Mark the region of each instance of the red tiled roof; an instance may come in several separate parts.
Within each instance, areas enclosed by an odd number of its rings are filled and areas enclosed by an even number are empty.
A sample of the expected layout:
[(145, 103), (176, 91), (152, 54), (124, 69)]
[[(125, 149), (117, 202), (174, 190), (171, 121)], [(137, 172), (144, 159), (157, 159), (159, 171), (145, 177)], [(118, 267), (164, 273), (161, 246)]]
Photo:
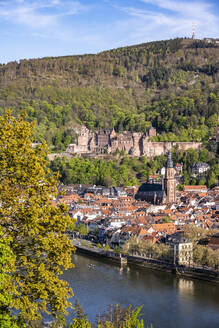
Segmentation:
[(160, 224), (152, 224), (152, 229), (153, 227), (154, 231), (160, 232), (164, 232), (168, 234), (174, 232), (176, 229), (175, 225), (172, 223), (164, 223)]
[(200, 190), (206, 190), (207, 192), (207, 186), (205, 185), (185, 185), (184, 187), (184, 191), (195, 190), (197, 190), (198, 193)]

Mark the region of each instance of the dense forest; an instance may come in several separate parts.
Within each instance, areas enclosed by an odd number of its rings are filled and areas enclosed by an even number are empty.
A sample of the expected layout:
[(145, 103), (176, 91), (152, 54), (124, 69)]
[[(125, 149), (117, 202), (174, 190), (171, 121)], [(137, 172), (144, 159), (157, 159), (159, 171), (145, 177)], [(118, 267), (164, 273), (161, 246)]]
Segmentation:
[[(63, 158), (57, 158), (50, 163), (51, 171), (60, 173), (60, 181), (65, 184), (90, 184), (101, 185), (109, 187), (114, 186), (123, 186), (138, 185), (148, 179), (150, 175), (153, 175), (159, 172), (162, 167), (166, 165), (166, 156), (161, 155), (151, 159), (144, 156), (138, 158), (130, 157), (121, 152), (112, 158), (95, 159), (91, 158), (76, 157), (71, 159)], [(175, 148), (172, 153), (174, 164), (179, 163), (183, 163), (183, 170), (178, 189), (182, 189), (184, 184), (186, 185), (190, 184), (195, 185), (197, 184), (202, 185), (206, 184), (209, 188), (213, 187), (217, 184), (217, 180), (219, 176), (219, 164), (216, 157), (216, 153), (203, 147), (199, 151), (191, 149), (186, 151)], [(210, 170), (197, 176), (194, 176), (192, 170), (193, 165), (200, 161), (205, 162), (209, 164)]]
[(156, 127), (160, 134), (155, 140), (188, 141), (199, 141), (207, 140), (218, 123), (219, 103), (219, 45), (213, 40), (174, 39), (165, 41), (153, 42), (106, 51), (93, 55), (72, 56), (24, 60), (17, 62), (11, 62), (6, 65), (0, 65), (0, 113), (4, 112), (6, 108), (11, 108), (15, 115), (23, 109), (27, 112), (27, 116), (30, 121), (36, 121), (35, 134), (36, 141), (46, 140), (55, 150), (65, 149), (67, 145), (75, 140), (74, 128), (82, 123), (92, 130), (102, 128), (114, 128), (118, 131), (128, 130), (145, 132), (151, 124)]

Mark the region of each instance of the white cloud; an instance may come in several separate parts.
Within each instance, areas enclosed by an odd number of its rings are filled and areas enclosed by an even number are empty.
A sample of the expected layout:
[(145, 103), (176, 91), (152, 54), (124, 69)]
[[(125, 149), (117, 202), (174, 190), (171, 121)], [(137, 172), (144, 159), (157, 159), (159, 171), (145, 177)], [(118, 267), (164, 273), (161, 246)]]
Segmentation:
[(145, 3), (145, 8), (147, 8), (147, 4), (150, 4), (150, 10), (127, 7), (120, 8), (133, 18), (118, 22), (121, 27), (126, 28), (132, 24), (132, 29), (130, 32), (131, 39), (135, 42), (141, 42), (149, 37), (149, 40), (157, 39), (161, 39), (173, 37), (178, 37), (191, 36), (192, 32), (192, 23), (196, 23), (196, 35), (200, 38), (208, 36), (209, 37), (217, 37), (219, 29), (219, 21), (217, 16), (213, 12), (212, 5), (207, 2), (168, 0), (141, 0), (142, 3)]
[(146, 3), (152, 4), (161, 8), (170, 10), (171, 11), (183, 13), (182, 12), (189, 14), (194, 14), (194, 9), (197, 9), (201, 11), (205, 11), (209, 9), (211, 6), (211, 4), (206, 2), (192, 1), (187, 1), (167, 0), (141, 0), (141, 2)]
[[(175, 0), (137, 0), (133, 1), (119, 0), (87, 0), (88, 5), (84, 6), (85, 0), (0, 0), (0, 21), (5, 20), (1, 26), (8, 27), (2, 30), (0, 36), (10, 41), (10, 38), (16, 42), (18, 38), (22, 39), (27, 37), (30, 42), (32, 37), (35, 47), (39, 46), (40, 57), (44, 54), (43, 49), (40, 53), (41, 46), (46, 49), (48, 39), (48, 50), (45, 54), (53, 52), (58, 54), (65, 53), (73, 53), (96, 52), (101, 50), (151, 41), (179, 37), (192, 36), (192, 22), (196, 22), (196, 34), (198, 38), (207, 37), (218, 37), (219, 25), (218, 17), (213, 11), (213, 6), (208, 3), (213, 0)], [(81, 14), (85, 14), (81, 21), (74, 19), (75, 15)], [(20, 26), (18, 35), (16, 25), (16, 32), (14, 25), (16, 22)], [(106, 19), (99, 17), (100, 12), (106, 15)], [(128, 3), (133, 3), (132, 8), (124, 5)], [(21, 47), (19, 42), (19, 55)], [(7, 32), (7, 37), (3, 35)], [(37, 47), (35, 51), (37, 56)], [(33, 56), (32, 52), (29, 56)], [(13, 45), (14, 49), (17, 47)]]
[(144, 3), (150, 3), (160, 8), (168, 10), (176, 15), (176, 19), (178, 17), (183, 17), (189, 19), (197, 20), (197, 23), (205, 22), (208, 21), (213, 23), (217, 18), (211, 11), (212, 9), (212, 4), (211, 4), (207, 2), (193, 1), (161, 0), (140, 0)]
[(64, 16), (75, 15), (81, 11), (87, 9), (83, 6), (77, 1), (71, 1), (49, 0), (36, 0), (32, 1), (28, 0), (10, 0), (7, 2), (0, 2), (0, 17), (1, 17), (9, 21), (28, 26), (29, 28), (36, 29), (40, 29), (49, 27), (53, 27), (59, 23), (59, 19)]

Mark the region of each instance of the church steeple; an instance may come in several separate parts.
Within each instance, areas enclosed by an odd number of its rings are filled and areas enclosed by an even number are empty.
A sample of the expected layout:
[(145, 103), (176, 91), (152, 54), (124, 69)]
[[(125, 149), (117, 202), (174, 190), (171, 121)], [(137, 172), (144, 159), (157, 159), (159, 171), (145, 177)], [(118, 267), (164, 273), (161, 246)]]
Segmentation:
[(166, 165), (166, 169), (164, 183), (164, 188), (166, 192), (167, 196), (167, 201), (168, 203), (172, 203), (176, 202), (176, 185), (175, 174), (175, 170), (173, 167), (173, 163), (171, 155), (171, 154), (170, 150), (168, 153), (168, 157)]
[(173, 168), (173, 163), (171, 153), (169, 150), (168, 153), (167, 166), (166, 164), (167, 168)]

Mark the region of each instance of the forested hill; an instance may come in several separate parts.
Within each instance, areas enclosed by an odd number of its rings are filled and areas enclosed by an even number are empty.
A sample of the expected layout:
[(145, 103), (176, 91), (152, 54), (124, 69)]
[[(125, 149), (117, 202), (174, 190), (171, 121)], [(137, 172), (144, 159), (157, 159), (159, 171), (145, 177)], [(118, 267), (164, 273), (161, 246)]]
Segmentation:
[(84, 123), (91, 129), (106, 128), (114, 128), (118, 131), (126, 130), (145, 131), (152, 123), (162, 134), (157, 140), (177, 140), (182, 141), (203, 140), (213, 133), (213, 129), (217, 122), (217, 115), (219, 111), (219, 44), (212, 40), (173, 39), (165, 41), (153, 42), (107, 51), (94, 55), (68, 56), (26, 60), (0, 65), (0, 102), (1, 112), (10, 107), (15, 112), (25, 109), (30, 120), (37, 119), (36, 136), (37, 140), (45, 138), (49, 144), (53, 144), (56, 149), (64, 149), (66, 145), (74, 140), (74, 132), (72, 128), (76, 125)]

